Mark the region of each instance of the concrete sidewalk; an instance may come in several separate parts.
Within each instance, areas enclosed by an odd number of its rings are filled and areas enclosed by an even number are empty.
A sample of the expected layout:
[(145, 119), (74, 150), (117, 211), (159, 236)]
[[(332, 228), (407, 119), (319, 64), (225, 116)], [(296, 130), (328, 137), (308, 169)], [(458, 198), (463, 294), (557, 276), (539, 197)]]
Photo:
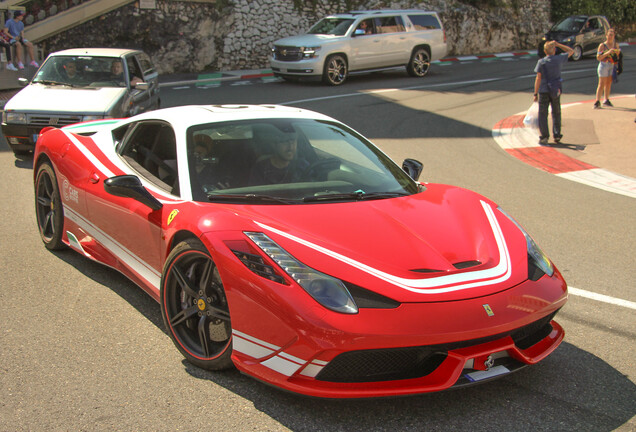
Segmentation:
[(562, 105), (562, 128), (563, 138), (560, 144), (551, 143), (546, 146), (539, 146), (539, 129), (526, 127), (523, 123), (525, 112), (507, 118), (497, 123), (493, 129), (493, 136), (500, 146), (512, 155), (533, 166), (556, 175), (606, 190), (636, 198), (636, 98), (632, 95), (618, 95), (611, 98), (614, 107), (593, 108), (594, 99)]

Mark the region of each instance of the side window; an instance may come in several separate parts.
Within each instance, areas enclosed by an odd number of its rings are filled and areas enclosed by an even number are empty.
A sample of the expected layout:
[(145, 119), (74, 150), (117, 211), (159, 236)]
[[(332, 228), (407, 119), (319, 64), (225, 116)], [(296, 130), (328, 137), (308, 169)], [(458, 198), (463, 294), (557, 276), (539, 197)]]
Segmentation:
[(401, 16), (392, 16), (390, 17), (385, 17), (377, 18), (376, 21), (377, 33), (384, 34), (391, 33), (404, 32), (405, 28)]
[(143, 81), (142, 77), (143, 77), (140, 66), (134, 56), (129, 56), (126, 60), (129, 75), (129, 79), (132, 84)]
[(141, 122), (127, 135), (122, 146), (121, 156), (136, 172), (157, 186), (175, 195), (179, 195), (176, 143), (174, 131), (169, 125), (159, 122)]
[(144, 53), (139, 53), (136, 57), (139, 62), (143, 75), (145, 76), (155, 72), (155, 69), (148, 55)]
[(409, 20), (411, 21), (413, 25), (415, 30), (429, 30), (440, 29), (441, 25), (438, 20), (434, 15), (424, 14), (419, 14), (415, 15), (408, 15)]
[(365, 35), (375, 34), (376, 32), (375, 30), (374, 19), (366, 19), (362, 21), (361, 21), (356, 30), (363, 30)]

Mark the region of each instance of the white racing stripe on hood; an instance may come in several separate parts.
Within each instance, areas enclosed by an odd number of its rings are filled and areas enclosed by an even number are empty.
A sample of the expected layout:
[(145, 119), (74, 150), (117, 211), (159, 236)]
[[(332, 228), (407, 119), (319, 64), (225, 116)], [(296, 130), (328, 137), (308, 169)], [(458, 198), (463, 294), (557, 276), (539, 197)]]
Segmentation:
[(488, 220), (498, 248), (499, 260), (497, 265), (489, 269), (472, 271), (423, 279), (408, 279), (389, 274), (350, 258), (285, 232), (255, 221), (255, 223), (264, 229), (275, 233), (354, 267), (385, 281), (400, 287), (406, 290), (423, 294), (435, 294), (446, 293), (478, 287), (497, 284), (511, 278), (511, 259), (504, 237), (493, 210), (491, 206), (483, 201), (480, 201)]

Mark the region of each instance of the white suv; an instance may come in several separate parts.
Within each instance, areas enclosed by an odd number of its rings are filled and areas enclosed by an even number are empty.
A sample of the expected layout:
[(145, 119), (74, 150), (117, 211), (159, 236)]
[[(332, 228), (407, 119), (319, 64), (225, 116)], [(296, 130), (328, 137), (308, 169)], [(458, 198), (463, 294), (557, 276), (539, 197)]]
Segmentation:
[(283, 38), (274, 43), (270, 65), (275, 75), (288, 79), (296, 79), (302, 77), (321, 77), (324, 82), (331, 85), (341, 85), (350, 73), (374, 71), (402, 66), (406, 66), (408, 74), (419, 78), (427, 74), (431, 61), (444, 57), (447, 52), (446, 36), (437, 13), (418, 10), (379, 10), (377, 11), (353, 11), (349, 13), (332, 15), (323, 18), (309, 30), (307, 34)]

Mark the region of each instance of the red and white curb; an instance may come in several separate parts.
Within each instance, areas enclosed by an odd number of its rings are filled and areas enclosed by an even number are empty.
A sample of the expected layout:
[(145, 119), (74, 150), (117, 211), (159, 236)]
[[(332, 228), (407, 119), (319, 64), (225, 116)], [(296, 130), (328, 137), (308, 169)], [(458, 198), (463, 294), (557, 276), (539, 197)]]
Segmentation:
[[(522, 112), (499, 121), (493, 128), (492, 133), (493, 137), (500, 147), (513, 156), (530, 165), (557, 176), (611, 192), (634, 198), (636, 198), (636, 179), (600, 168), (567, 156), (552, 147), (539, 145), (539, 132), (537, 128), (527, 127), (522, 123), (526, 113)], [(581, 102), (562, 105), (562, 109), (581, 104)]]

